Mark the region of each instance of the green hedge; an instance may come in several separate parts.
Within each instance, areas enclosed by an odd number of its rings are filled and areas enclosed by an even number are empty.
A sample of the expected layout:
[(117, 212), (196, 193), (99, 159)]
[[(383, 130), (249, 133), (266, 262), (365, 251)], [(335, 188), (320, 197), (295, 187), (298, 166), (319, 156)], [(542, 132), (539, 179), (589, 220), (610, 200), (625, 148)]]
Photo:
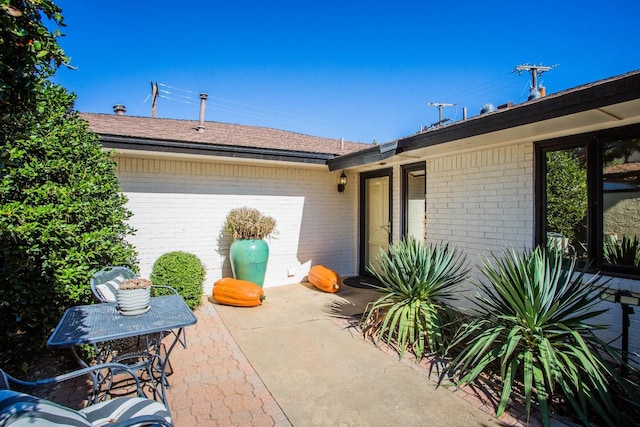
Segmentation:
[(136, 266), (136, 253), (125, 237), (135, 231), (126, 223), (132, 213), (125, 208), (127, 200), (122, 193), (115, 173), (116, 163), (103, 150), (97, 136), (89, 130), (87, 123), (73, 110), (75, 97), (60, 86), (45, 81), (38, 96), (41, 108), (28, 118), (32, 125), (23, 136), (9, 141), (5, 146), (15, 167), (5, 168), (0, 175), (0, 322), (3, 326), (0, 336), (1, 360), (2, 364), (22, 363), (30, 355), (37, 354), (67, 307), (93, 301), (89, 284), (92, 273), (107, 265)]
[[(162, 255), (156, 261), (153, 266), (150, 278), (154, 285), (166, 286), (170, 286), (176, 289), (191, 309), (198, 307), (202, 303), (203, 288), (206, 272), (205, 268), (200, 259), (195, 255), (190, 253), (179, 251), (174, 251)], [(159, 289), (155, 289), (155, 295), (163, 295), (171, 291)]]

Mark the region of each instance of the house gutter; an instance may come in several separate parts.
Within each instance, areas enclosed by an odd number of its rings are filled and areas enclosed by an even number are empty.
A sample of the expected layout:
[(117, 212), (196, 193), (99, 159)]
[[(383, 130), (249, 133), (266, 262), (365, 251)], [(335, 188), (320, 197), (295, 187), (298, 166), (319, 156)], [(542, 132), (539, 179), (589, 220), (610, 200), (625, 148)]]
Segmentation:
[(209, 156), (224, 157), (269, 161), (280, 161), (323, 165), (336, 156), (332, 154), (270, 149), (210, 144), (188, 143), (169, 140), (153, 140), (109, 134), (100, 134), (100, 141), (105, 148), (120, 150), (131, 150)]
[(364, 150), (333, 158), (328, 160), (327, 163), (330, 171), (338, 170), (366, 164), (379, 162), (396, 155), (398, 146), (398, 140), (380, 145), (376, 145), (370, 148)]

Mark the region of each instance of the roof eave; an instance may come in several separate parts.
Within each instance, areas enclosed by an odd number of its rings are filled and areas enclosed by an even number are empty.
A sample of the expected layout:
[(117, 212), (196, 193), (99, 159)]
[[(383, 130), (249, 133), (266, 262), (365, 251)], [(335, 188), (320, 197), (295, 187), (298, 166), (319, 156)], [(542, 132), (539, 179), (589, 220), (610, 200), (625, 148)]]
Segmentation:
[(479, 116), (442, 128), (406, 138), (400, 141), (398, 153), (427, 147), (466, 138), (500, 131), (599, 108), (640, 98), (640, 72), (631, 74), (590, 85), (582, 89), (565, 91), (532, 101), (513, 107)]
[(100, 134), (100, 141), (105, 148), (120, 150), (129, 150), (209, 156), (269, 161), (304, 163), (326, 165), (327, 161), (335, 157), (331, 154), (260, 148), (196, 143), (166, 140), (152, 140), (143, 138), (127, 137), (118, 135)]

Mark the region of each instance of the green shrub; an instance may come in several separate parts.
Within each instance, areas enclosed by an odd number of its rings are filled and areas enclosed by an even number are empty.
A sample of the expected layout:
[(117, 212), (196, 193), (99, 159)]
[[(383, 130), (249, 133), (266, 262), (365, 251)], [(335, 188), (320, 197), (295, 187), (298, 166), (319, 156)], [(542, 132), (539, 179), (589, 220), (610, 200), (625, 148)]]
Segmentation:
[[(150, 278), (154, 285), (166, 286), (170, 286), (176, 289), (191, 309), (198, 307), (202, 303), (203, 288), (206, 272), (204, 265), (196, 255), (180, 251), (174, 251), (162, 255), (156, 261), (153, 266)], [(155, 295), (166, 295), (171, 293), (171, 290), (154, 289)]]
[(455, 315), (448, 302), (455, 300), (455, 286), (464, 280), (468, 272), (464, 265), (464, 258), (458, 257), (456, 249), (450, 249), (447, 244), (425, 245), (411, 236), (391, 245), (388, 252), (380, 251), (379, 271), (368, 269), (382, 284), (373, 286), (385, 295), (368, 305), (363, 316), (362, 327), (365, 336), (372, 336), (391, 344), (395, 344), (401, 358), (408, 347), (420, 359), (426, 351), (434, 353), (444, 351), (448, 342), (447, 330)]
[(124, 238), (135, 231), (126, 223), (132, 214), (124, 207), (127, 200), (121, 191), (115, 171), (115, 162), (103, 150), (97, 136), (90, 131), (86, 122), (73, 111), (75, 97), (62, 87), (43, 81), (38, 96), (41, 108), (30, 117), (31, 126), (23, 137), (10, 140), (5, 146), (15, 167), (5, 168), (0, 177), (0, 291), (1, 299), (0, 322), (3, 326), (0, 338), (2, 364), (25, 361), (25, 355), (37, 354), (67, 307), (93, 301), (89, 283), (93, 272), (107, 265), (135, 266), (136, 252)]
[(523, 387), (527, 415), (534, 400), (538, 402), (545, 426), (549, 425), (549, 402), (559, 397), (555, 394), (559, 389), (586, 426), (594, 412), (608, 425), (623, 425), (611, 395), (614, 385), (627, 386), (604, 359), (601, 353), (620, 359), (613, 350), (595, 336), (594, 331), (602, 327), (587, 322), (605, 311), (594, 309), (599, 300), (598, 276), (587, 279), (584, 272), (575, 272), (575, 258), (565, 262), (559, 252), (540, 249), (526, 252), (504, 251), (502, 258), (494, 256), (479, 267), (489, 283), (478, 283), (481, 294), (476, 297), (477, 312), (463, 328), (454, 343), (466, 346), (451, 363), (448, 369), (451, 374), (460, 374), (459, 383), (470, 383), (483, 371), (488, 372), (497, 364), (503, 384), (501, 400), (497, 410), (498, 417), (505, 409), (514, 386)]

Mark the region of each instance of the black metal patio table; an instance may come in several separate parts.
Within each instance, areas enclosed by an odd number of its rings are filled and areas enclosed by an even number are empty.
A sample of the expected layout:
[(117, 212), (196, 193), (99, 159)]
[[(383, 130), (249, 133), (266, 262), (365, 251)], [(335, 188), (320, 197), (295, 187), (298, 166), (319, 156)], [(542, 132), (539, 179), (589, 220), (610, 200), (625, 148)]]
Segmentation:
[[(119, 313), (117, 303), (104, 303), (72, 307), (66, 310), (57, 326), (47, 342), (47, 347), (54, 349), (70, 348), (75, 358), (84, 366), (89, 366), (77, 354), (76, 347), (83, 344), (93, 345), (96, 352), (96, 363), (107, 362), (112, 357), (111, 344), (114, 340), (135, 337), (144, 338), (146, 349), (142, 352), (149, 356), (145, 368), (149, 369), (155, 395), (159, 393), (164, 404), (168, 407), (165, 386), (167, 384), (166, 369), (170, 354), (184, 332), (184, 328), (197, 323), (197, 319), (180, 295), (151, 297), (149, 312), (137, 315), (123, 315)], [(165, 332), (173, 332), (174, 338), (164, 354), (161, 351), (161, 341)], [(160, 381), (154, 381), (151, 369), (157, 370), (160, 375)], [(148, 339), (154, 334), (158, 334), (158, 339)], [(186, 340), (181, 343), (186, 347)]]

